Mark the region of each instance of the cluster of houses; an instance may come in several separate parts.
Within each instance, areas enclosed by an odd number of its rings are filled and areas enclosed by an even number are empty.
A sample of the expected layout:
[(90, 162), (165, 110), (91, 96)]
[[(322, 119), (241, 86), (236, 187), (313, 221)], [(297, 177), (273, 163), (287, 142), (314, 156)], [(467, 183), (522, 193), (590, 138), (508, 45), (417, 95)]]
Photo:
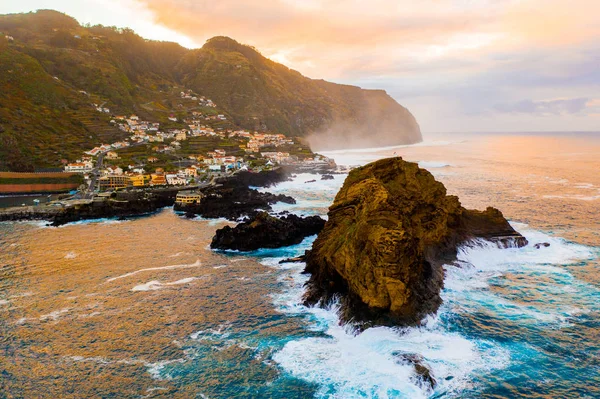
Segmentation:
[(180, 92), (180, 97), (183, 99), (187, 100), (198, 101), (200, 106), (208, 107), (212, 108), (216, 108), (216, 104), (211, 100), (202, 96), (198, 96), (191, 91), (193, 90), (188, 90)]
[[(294, 144), (293, 140), (285, 135), (253, 132), (242, 130), (233, 131), (210, 127), (202, 124), (207, 118), (225, 120), (225, 115), (213, 115), (207, 116), (200, 112), (192, 112), (192, 118), (182, 120), (187, 125), (188, 129), (170, 129), (166, 131), (160, 131), (160, 123), (143, 121), (136, 115), (125, 116), (121, 115), (113, 116), (111, 123), (116, 125), (121, 130), (130, 134), (129, 139), (111, 144), (103, 144), (86, 152), (84, 157), (76, 162), (67, 164), (64, 171), (87, 174), (94, 170), (93, 157), (103, 154), (107, 160), (120, 159), (117, 150), (137, 144), (156, 143), (151, 149), (157, 153), (167, 153), (176, 151), (182, 143), (192, 137), (206, 136), (223, 138), (240, 138), (248, 141), (239, 145), (253, 159), (257, 157), (251, 153), (260, 153), (260, 157), (267, 160), (267, 165), (303, 165), (307, 167), (330, 164), (334, 161), (321, 157), (300, 159), (288, 152), (267, 150), (261, 150), (267, 147), (270, 149)], [(145, 171), (149, 165), (160, 161), (156, 156), (150, 156), (139, 165), (128, 165), (127, 170), (115, 165), (106, 166), (101, 172), (98, 185), (101, 192), (122, 188), (170, 185), (189, 185), (195, 182), (198, 175), (206, 173), (220, 173), (236, 170), (247, 170), (248, 166), (242, 157), (236, 157), (221, 149), (216, 149), (202, 155), (189, 155), (186, 164), (193, 163), (193, 165), (182, 168), (175, 172), (167, 173), (161, 168), (156, 168), (153, 173)], [(213, 108), (217, 106), (209, 99), (197, 96), (189, 90), (181, 93), (181, 98), (196, 101), (201, 105)], [(98, 112), (110, 113), (110, 110), (100, 105), (92, 104)], [(174, 115), (168, 119), (177, 120)]]
[(260, 149), (264, 147), (277, 147), (285, 145), (293, 145), (294, 141), (290, 138), (282, 134), (278, 134), (260, 133), (256, 132), (252, 133), (244, 130), (233, 131), (229, 136), (232, 137), (240, 137), (248, 140), (248, 142), (244, 148), (247, 152), (260, 152)]
[(277, 147), (285, 145), (293, 145), (294, 141), (290, 138), (282, 134), (276, 134), (256, 133), (252, 135), (252, 136), (246, 146), (246, 152), (259, 152), (261, 148), (266, 147)]
[[(110, 109), (97, 104), (92, 104), (97, 111), (99, 112), (106, 113), (110, 113)], [(80, 93), (87, 95), (88, 95), (88, 93), (84, 91), (80, 91)]]
[(174, 173), (166, 173), (163, 168), (158, 168), (152, 173), (148, 173), (143, 169), (134, 167), (130, 172), (124, 172), (121, 167), (113, 166), (109, 166), (102, 171), (102, 176), (98, 181), (100, 191), (107, 191), (117, 189), (132, 187), (139, 187), (137, 188), (168, 185), (175, 186), (184, 186), (193, 183), (196, 176), (201, 168), (197, 166), (193, 166), (182, 169)]

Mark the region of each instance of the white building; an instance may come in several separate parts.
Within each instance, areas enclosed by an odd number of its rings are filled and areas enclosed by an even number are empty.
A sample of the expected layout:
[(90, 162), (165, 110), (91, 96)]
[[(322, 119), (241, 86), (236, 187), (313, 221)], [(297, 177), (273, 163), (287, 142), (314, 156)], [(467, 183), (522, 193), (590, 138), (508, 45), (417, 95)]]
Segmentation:
[(172, 185), (186, 185), (188, 181), (184, 178), (182, 178), (175, 174), (167, 174), (166, 176), (167, 184)]
[(74, 162), (76, 163), (71, 163), (66, 165), (65, 168), (65, 172), (78, 173), (87, 173), (92, 171), (93, 169), (93, 163), (91, 162)]

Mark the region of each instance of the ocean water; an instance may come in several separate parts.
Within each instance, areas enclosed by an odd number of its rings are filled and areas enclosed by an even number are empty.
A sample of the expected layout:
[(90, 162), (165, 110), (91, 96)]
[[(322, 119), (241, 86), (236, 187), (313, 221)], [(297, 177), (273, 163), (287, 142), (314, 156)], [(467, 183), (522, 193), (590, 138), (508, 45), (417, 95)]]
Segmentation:
[[(460, 267), (447, 266), (442, 308), (419, 328), (372, 328), (360, 333), (338, 321), (335, 303), (328, 309), (304, 307), (301, 302), (305, 280), (302, 263), (278, 264), (279, 260), (301, 254), (314, 242), (310, 236), (297, 246), (244, 253), (212, 251), (207, 247), (215, 230), (227, 222), (182, 219), (167, 208), (154, 216), (126, 221), (97, 221), (47, 229), (39, 223), (0, 223), (0, 397), (100, 397), (301, 398), (511, 398), (600, 398), (600, 135), (515, 134), (471, 135), (440, 135), (418, 145), (326, 153), (340, 164), (357, 165), (396, 154), (427, 168), (469, 207), (482, 208), (488, 205), (499, 207), (531, 244), (524, 248), (500, 250), (483, 242), (459, 251)], [(293, 180), (267, 190), (296, 197), (297, 205), (278, 204), (273, 211), (324, 215), (346, 175), (335, 175), (334, 180), (321, 180), (318, 175), (300, 174)], [(411, 366), (400, 359), (402, 354), (417, 354), (431, 370), (438, 384), (434, 390), (420, 383)], [(551, 246), (535, 249), (534, 244), (545, 242)]]

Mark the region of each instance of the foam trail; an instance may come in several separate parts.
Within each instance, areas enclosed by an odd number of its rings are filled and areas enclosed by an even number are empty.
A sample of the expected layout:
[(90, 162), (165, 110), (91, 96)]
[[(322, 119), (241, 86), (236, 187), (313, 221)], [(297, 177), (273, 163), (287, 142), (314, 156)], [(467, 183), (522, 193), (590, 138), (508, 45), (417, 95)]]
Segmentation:
[(147, 283), (134, 286), (130, 291), (149, 291), (158, 290), (164, 288), (164, 287), (180, 285), (184, 284), (188, 284), (198, 279), (199, 278), (193, 277), (189, 277), (191, 278), (186, 278), (182, 279), (172, 282), (162, 283), (158, 281), (154, 280)]
[(148, 268), (138, 270), (115, 277), (110, 278), (105, 281), (110, 282), (120, 279), (132, 276), (140, 273), (149, 271), (166, 270), (181, 269), (198, 267), (203, 266), (199, 258), (194, 263), (190, 264), (174, 265), (160, 267)]

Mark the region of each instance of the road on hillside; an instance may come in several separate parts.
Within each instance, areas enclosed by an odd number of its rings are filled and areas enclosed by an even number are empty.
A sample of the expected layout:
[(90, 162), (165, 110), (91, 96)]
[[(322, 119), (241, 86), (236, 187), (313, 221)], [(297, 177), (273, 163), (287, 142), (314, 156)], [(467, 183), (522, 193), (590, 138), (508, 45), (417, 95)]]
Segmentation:
[(93, 199), (94, 193), (98, 179), (100, 175), (100, 171), (102, 170), (103, 163), (103, 159), (106, 153), (99, 153), (96, 165), (90, 173), (90, 184), (83, 196), (84, 199)]

